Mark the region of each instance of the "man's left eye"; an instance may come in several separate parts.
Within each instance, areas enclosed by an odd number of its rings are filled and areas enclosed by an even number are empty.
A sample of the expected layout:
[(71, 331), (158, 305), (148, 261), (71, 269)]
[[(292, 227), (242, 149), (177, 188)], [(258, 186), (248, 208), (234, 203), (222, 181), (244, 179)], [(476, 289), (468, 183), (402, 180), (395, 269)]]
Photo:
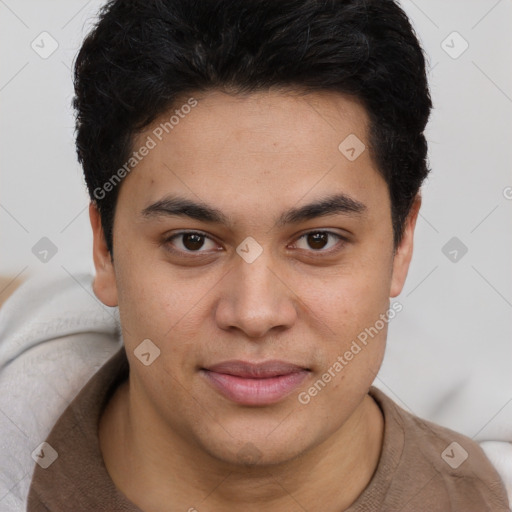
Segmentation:
[(335, 246), (340, 240), (343, 241), (344, 239), (342, 236), (332, 232), (326, 231), (313, 231), (302, 235), (295, 244), (297, 247), (299, 241), (304, 241), (303, 247), (298, 247), (301, 249), (311, 250), (315, 251), (328, 250)]

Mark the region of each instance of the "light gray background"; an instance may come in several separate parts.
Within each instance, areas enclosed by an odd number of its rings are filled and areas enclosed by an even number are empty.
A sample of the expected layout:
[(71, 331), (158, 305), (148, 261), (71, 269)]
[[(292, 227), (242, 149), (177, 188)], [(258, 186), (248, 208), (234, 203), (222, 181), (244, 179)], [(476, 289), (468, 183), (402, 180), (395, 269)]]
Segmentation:
[[(429, 73), (434, 109), (427, 131), (432, 173), (423, 189), (424, 200), (415, 240), (415, 254), (405, 290), (398, 299), (405, 308), (391, 324), (387, 356), (376, 384), (407, 408), (473, 436), (482, 433), (511, 410), (512, 314), (512, 187), (512, 135), (512, 0), (415, 0), (401, 3), (411, 19), (431, 61)], [(73, 94), (71, 69), (73, 59), (101, 1), (76, 0), (0, 0), (0, 165), (0, 274), (25, 277), (50, 270), (71, 273), (92, 267), (90, 230), (87, 211), (88, 199), (73, 145), (74, 122), (70, 105)], [(454, 384), (458, 384), (477, 406), (479, 413), (450, 409)], [(31, 48), (32, 41), (39, 41), (44, 30), (58, 42), (58, 49), (45, 60)], [(47, 237), (57, 246), (58, 253), (44, 264), (31, 251), (40, 238)], [(454, 263), (441, 250), (453, 236), (457, 237), (469, 250)], [(454, 30), (469, 44), (467, 50), (455, 59), (463, 42)], [(448, 44), (452, 57), (441, 47)]]

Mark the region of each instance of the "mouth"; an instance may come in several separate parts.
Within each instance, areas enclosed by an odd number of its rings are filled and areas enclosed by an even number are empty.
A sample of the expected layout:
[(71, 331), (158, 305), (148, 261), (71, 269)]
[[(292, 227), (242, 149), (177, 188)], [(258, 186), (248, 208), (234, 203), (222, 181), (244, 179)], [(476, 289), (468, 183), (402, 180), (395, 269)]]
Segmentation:
[(227, 361), (205, 368), (201, 368), (201, 373), (212, 387), (227, 399), (241, 405), (263, 406), (278, 403), (300, 386), (310, 373), (309, 369), (282, 361), (273, 360), (255, 364), (242, 361)]

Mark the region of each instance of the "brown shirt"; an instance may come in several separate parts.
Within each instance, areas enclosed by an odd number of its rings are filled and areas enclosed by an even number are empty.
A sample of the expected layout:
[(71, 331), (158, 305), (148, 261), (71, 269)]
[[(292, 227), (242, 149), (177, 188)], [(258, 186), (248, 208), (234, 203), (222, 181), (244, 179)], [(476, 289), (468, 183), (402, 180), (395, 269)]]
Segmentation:
[[(509, 512), (506, 492), (499, 476), (479, 446), (469, 438), (421, 419), (403, 410), (378, 389), (372, 387), (369, 393), (383, 411), (385, 428), (381, 456), (372, 480), (356, 501), (346, 512)], [(46, 441), (59, 455), (46, 469), (36, 464), (29, 490), (27, 512), (92, 512), (97, 511), (120, 512), (142, 512), (116, 488), (105, 467), (99, 447), (98, 424), (103, 410), (118, 385), (128, 376), (129, 367), (123, 347), (93, 376), (58, 420)], [(51, 449), (43, 447), (47, 452), (41, 460), (49, 460)]]

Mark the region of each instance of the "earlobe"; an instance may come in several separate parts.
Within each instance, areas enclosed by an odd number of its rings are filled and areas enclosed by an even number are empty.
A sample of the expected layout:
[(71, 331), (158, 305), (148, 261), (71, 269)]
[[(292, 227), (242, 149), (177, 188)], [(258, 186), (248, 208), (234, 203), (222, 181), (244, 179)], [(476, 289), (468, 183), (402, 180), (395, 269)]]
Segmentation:
[(89, 208), (89, 214), (93, 236), (93, 257), (96, 273), (93, 283), (93, 290), (98, 299), (107, 306), (114, 307), (118, 305), (117, 288), (113, 263), (106, 242), (99, 212), (95, 204), (91, 202)]
[(418, 193), (414, 201), (406, 221), (402, 239), (396, 250), (393, 262), (393, 270), (390, 291), (390, 297), (396, 297), (401, 293), (406, 279), (413, 252), (413, 242), (415, 227), (421, 204), (421, 197)]

